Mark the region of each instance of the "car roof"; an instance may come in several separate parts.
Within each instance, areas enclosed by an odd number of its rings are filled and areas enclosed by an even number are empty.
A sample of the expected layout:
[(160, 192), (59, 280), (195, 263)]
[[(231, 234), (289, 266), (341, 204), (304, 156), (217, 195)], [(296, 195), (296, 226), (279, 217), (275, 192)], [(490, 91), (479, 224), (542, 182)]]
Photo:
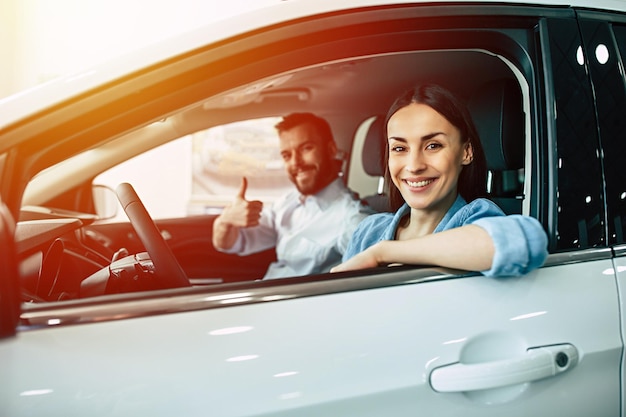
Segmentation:
[[(57, 104), (98, 88), (128, 75), (184, 55), (208, 44), (216, 44), (250, 32), (301, 19), (306, 19), (316, 15), (342, 12), (350, 9), (423, 3), (454, 4), (450, 2), (444, 2), (405, 0), (384, 1), (378, 0), (318, 0), (312, 1), (302, 0), (300, 1), (286, 1), (213, 22), (208, 25), (137, 50), (81, 72), (58, 78), (0, 100), (0, 130), (8, 127)], [(564, 6), (590, 8), (588, 0), (527, 0), (519, 5)], [(594, 2), (593, 9), (604, 10), (612, 10), (626, 12), (626, 0), (603, 0)], [(468, 0), (461, 0), (454, 3), (490, 3), (507, 4), (500, 0), (486, 0), (479, 2)]]

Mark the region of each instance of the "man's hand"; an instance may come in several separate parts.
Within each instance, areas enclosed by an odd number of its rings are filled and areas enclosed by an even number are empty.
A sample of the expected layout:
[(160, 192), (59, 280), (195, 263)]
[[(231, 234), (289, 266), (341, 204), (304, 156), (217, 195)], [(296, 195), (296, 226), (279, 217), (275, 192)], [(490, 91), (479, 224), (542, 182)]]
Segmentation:
[(256, 200), (248, 201), (245, 196), (248, 184), (246, 177), (242, 177), (242, 180), (240, 188), (233, 202), (229, 205), (225, 207), (220, 217), (222, 222), (229, 225), (237, 227), (252, 227), (258, 225), (263, 205), (261, 201)]
[(246, 200), (245, 194), (248, 186), (246, 177), (243, 177), (240, 188), (234, 200), (230, 205), (226, 206), (222, 212), (215, 220), (213, 226), (213, 234), (212, 238), (215, 248), (226, 250), (232, 248), (237, 240), (240, 228), (254, 227), (259, 224), (263, 203), (257, 200), (251, 201)]

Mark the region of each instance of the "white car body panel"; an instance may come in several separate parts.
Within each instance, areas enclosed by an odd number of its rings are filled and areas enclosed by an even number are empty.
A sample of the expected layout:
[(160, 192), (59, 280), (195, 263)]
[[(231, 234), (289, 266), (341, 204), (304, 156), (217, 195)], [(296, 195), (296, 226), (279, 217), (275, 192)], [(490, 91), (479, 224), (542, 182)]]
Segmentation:
[[(619, 301), (619, 305), (621, 316), (621, 334), (626, 335), (626, 259), (623, 255), (621, 257), (614, 259), (614, 269), (617, 277), (617, 281)], [(622, 382), (626, 380), (626, 351), (623, 352), (621, 363), (621, 373), (620, 377)], [(622, 398), (622, 407), (620, 411), (622, 416), (626, 414), (626, 405)]]
[[(491, 416), (566, 415), (570, 416), (619, 415), (621, 347), (619, 309), (611, 260), (542, 268), (525, 277), (496, 279), (477, 276), (238, 306), (233, 304), (246, 301), (247, 293), (223, 297), (231, 306), (201, 311), (24, 331), (13, 340), (0, 343), (0, 386), (11, 388), (0, 391), (3, 415), (96, 416), (138, 415), (289, 416), (337, 415), (372, 416), (438, 415)], [(577, 348), (579, 361), (567, 371), (550, 378), (512, 387), (466, 393), (436, 393), (429, 385), (430, 372), (445, 364), (486, 362), (521, 356), (529, 348), (567, 343)], [(568, 392), (562, 399), (558, 392)]]

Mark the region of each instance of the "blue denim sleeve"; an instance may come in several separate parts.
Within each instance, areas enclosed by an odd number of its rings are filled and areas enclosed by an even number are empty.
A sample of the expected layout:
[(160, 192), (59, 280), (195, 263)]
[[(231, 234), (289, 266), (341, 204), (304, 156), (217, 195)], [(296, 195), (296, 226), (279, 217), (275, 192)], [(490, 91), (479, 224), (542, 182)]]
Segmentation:
[(383, 239), (385, 230), (392, 218), (392, 215), (387, 213), (377, 213), (364, 218), (359, 224), (354, 232), (342, 257), (342, 262), (344, 262), (358, 254), (379, 241)]
[(351, 238), (345, 251), (342, 256), (342, 262), (344, 262), (356, 255), (358, 252), (356, 246), (358, 242), (358, 235), (359, 235), (361, 231), (359, 227), (357, 227)]
[(494, 242), (495, 252), (491, 268), (480, 273), (487, 276), (516, 276), (523, 275), (541, 266), (547, 257), (547, 236), (541, 224), (533, 217), (521, 215), (510, 215), (506, 216), (484, 217), (471, 222), (485, 229)]

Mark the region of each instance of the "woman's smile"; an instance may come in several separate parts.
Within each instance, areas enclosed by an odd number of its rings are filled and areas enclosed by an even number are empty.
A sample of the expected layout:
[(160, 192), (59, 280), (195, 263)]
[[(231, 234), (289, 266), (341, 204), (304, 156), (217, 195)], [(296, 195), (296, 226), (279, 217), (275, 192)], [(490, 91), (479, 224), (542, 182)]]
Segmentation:
[(408, 179), (404, 179), (403, 182), (412, 188), (423, 188), (431, 184), (437, 180), (433, 178), (433, 179), (412, 180)]

